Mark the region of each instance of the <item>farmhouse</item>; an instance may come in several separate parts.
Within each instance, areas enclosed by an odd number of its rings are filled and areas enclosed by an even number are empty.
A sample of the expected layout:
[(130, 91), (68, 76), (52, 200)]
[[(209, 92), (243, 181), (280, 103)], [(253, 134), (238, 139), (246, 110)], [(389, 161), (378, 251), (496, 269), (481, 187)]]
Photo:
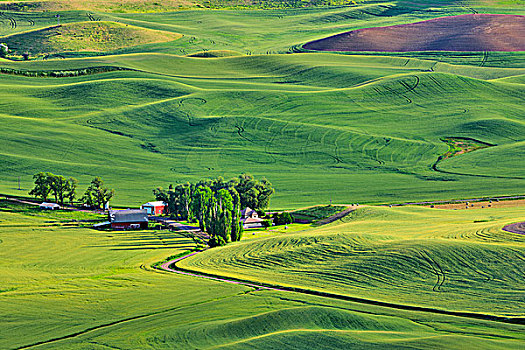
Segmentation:
[(148, 215), (160, 215), (164, 214), (165, 206), (166, 208), (166, 203), (162, 201), (153, 201), (155, 202), (150, 202), (146, 203), (141, 206), (141, 209), (146, 210)]
[(40, 209), (53, 210), (61, 209), (60, 208), (59, 204), (53, 203), (44, 202), (39, 205)]
[(111, 224), (111, 228), (120, 230), (133, 229), (146, 229), (148, 226), (148, 215), (146, 210), (140, 209), (128, 209), (126, 210), (113, 210), (109, 211), (109, 220)]
[(263, 225), (262, 226), (263, 219), (259, 218), (258, 213), (254, 210), (248, 207), (247, 207), (241, 211), (241, 217), (240, 221), (243, 223), (243, 227), (246, 228), (253, 228), (262, 227)]

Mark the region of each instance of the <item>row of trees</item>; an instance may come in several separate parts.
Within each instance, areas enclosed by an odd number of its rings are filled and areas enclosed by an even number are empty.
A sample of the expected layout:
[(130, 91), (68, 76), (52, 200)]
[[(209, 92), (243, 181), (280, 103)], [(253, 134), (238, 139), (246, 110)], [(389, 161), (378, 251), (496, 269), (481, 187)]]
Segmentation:
[(271, 195), (275, 192), (271, 183), (264, 178), (260, 181), (247, 173), (227, 181), (221, 177), (209, 180), (203, 180), (197, 183), (187, 183), (174, 186), (170, 185), (167, 191), (160, 187), (152, 191), (157, 199), (167, 203), (165, 213), (182, 220), (197, 221), (201, 229), (209, 234), (211, 238), (209, 244), (211, 246), (223, 245), (231, 241), (237, 241), (241, 239), (243, 230), (240, 213), (243, 208), (250, 207), (258, 211), (262, 210), (268, 207)]
[[(48, 172), (39, 172), (33, 176), (35, 186), (28, 194), (45, 202), (53, 196), (56, 203), (62, 206), (67, 198), (69, 204), (73, 205), (77, 196), (78, 181), (75, 177), (66, 178), (62, 175), (58, 175)], [(109, 201), (114, 195), (114, 190), (106, 187), (103, 181), (100, 177), (95, 177), (90, 184), (80, 199), (80, 202), (94, 208), (104, 209)]]

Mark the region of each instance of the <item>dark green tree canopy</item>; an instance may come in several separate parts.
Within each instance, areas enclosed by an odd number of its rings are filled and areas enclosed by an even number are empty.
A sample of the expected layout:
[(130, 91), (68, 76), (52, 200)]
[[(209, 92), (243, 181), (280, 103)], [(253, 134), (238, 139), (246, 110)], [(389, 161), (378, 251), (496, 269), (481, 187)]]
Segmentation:
[(227, 181), (222, 177), (202, 180), (195, 184), (187, 183), (174, 186), (170, 185), (168, 191), (160, 187), (152, 191), (156, 199), (166, 203), (166, 213), (174, 217), (184, 220), (196, 220), (202, 230), (207, 232), (211, 238), (209, 244), (213, 246), (223, 245), (231, 241), (237, 241), (241, 239), (243, 231), (243, 226), (241, 220), (241, 210), (247, 207), (260, 211), (268, 207), (271, 195), (275, 192), (270, 182), (264, 178), (260, 181), (248, 174), (243, 174), (238, 177)]
[(39, 172), (33, 176), (35, 183), (35, 187), (28, 193), (31, 195), (41, 199), (43, 201), (47, 201), (50, 195), (54, 195), (55, 202), (63, 206), (66, 198), (69, 200), (70, 204), (72, 204), (76, 195), (76, 189), (78, 184), (78, 180), (72, 177), (68, 179), (61, 175), (56, 175), (49, 172)]
[(82, 202), (91, 207), (94, 207), (100, 209), (105, 209), (107, 204), (111, 198), (113, 198), (115, 193), (114, 189), (111, 189), (105, 186), (103, 180), (99, 177), (95, 177), (91, 182), (89, 186), (86, 190), (82, 198)]

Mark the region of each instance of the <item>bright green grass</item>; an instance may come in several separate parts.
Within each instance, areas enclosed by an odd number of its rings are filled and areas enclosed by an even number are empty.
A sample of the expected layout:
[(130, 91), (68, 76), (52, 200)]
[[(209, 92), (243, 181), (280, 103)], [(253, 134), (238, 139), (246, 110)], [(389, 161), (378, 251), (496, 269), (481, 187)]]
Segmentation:
[(10, 55), (17, 56), (27, 53), (33, 58), (68, 52), (97, 52), (112, 51), (118, 49), (147, 43), (168, 42), (179, 39), (182, 35), (170, 32), (147, 29), (109, 21), (88, 21), (84, 22), (67, 23), (60, 26), (55, 26), (38, 30), (28, 31), (4, 37), (0, 40), (9, 47)]
[[(163, 231), (105, 232), (71, 226), (49, 226), (47, 220), (19, 210), (19, 206), (7, 205), (4, 201), (0, 215), (0, 320), (0, 348), (12, 349), (61, 337), (72, 337), (35, 347), (41, 349), (95, 349), (118, 348), (134, 349), (243, 348), (319, 348), (330, 349), (354, 347), (363, 348), (410, 348), (431, 349), (444, 346), (451, 349), (474, 347), (488, 349), (518, 349), (523, 341), (523, 326), (419, 312), (411, 312), (284, 292), (255, 291), (249, 288), (155, 271), (148, 267), (155, 262), (194, 248), (194, 242), (176, 234)], [(376, 217), (361, 218), (362, 224), (374, 225)], [(286, 235), (295, 239), (305, 239), (302, 233)], [(493, 261), (500, 267), (507, 267), (506, 261)], [(429, 231), (423, 235), (430, 241), (434, 233)], [(261, 240), (248, 240), (248, 244), (260, 244)], [(494, 215), (507, 217), (510, 213), (499, 212)], [(507, 240), (503, 245), (511, 246), (516, 243)], [(481, 260), (476, 262), (482, 268), (486, 262)], [(320, 243), (325, 234), (318, 233)], [(441, 298), (443, 293), (436, 293), (436, 298)], [(469, 219), (478, 219), (478, 213)], [(486, 308), (492, 307), (492, 299)], [(325, 229), (338, 229), (334, 226)]]
[[(106, 219), (108, 215), (99, 214), (91, 212), (64, 210), (43, 210), (36, 206), (8, 201), (4, 199), (0, 199), (0, 211), (15, 213), (21, 213), (26, 216), (31, 216), (49, 219), (46, 223), (70, 222), (75, 221), (86, 222), (86, 225), (92, 225), (92, 222), (102, 221)], [(56, 221), (48, 221), (50, 220), (58, 220)]]
[[(93, 176), (100, 175), (117, 190), (116, 205), (137, 205), (151, 198), (151, 189), (171, 183), (199, 180), (204, 177), (233, 176), (245, 172), (267, 177), (278, 190), (271, 206), (289, 208), (322, 203), (388, 202), (421, 199), (447, 199), (476, 196), (517, 194), (524, 184), (525, 172), (520, 154), (525, 127), (522, 110), (523, 84), (507, 83), (507, 77), (522, 76), (525, 70), (516, 68), (485, 68), (405, 58), (308, 54), (253, 56), (204, 59), (158, 54), (135, 54), (99, 58), (1, 64), (6, 68), (53, 71), (61, 68), (69, 70), (100, 66), (116, 66), (136, 70), (115, 72), (68, 78), (37, 78), (3, 75), (0, 90), (3, 97), (0, 118), (5, 131), (0, 156), (4, 165), (0, 191), (19, 195), (16, 178), (20, 175), (25, 192), (31, 188), (32, 174), (44, 171), (79, 177), (84, 187)], [(437, 172), (431, 169), (438, 157), (448, 150), (441, 138), (466, 137), (497, 145), (440, 162), (437, 169), (454, 173)], [(472, 165), (478, 157), (487, 161)]]
[(408, 305), (418, 305), (441, 309), (523, 317), (523, 285), (525, 249), (525, 236), (500, 231), (505, 224), (525, 219), (524, 208), (497, 209), (443, 210), (415, 207), (369, 207), (360, 209), (334, 224), (294, 234), (243, 242), (208, 251), (180, 262), (179, 266), (193, 270), (282, 285), (292, 286)]

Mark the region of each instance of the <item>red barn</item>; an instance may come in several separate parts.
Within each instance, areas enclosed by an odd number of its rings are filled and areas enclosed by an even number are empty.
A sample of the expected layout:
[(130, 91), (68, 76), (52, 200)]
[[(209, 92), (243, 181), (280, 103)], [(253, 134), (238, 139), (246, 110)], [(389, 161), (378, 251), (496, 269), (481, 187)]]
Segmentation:
[(164, 214), (165, 209), (166, 205), (167, 204), (162, 201), (156, 201), (152, 202), (149, 202), (145, 204), (143, 204), (140, 208), (146, 210), (148, 215), (160, 215)]
[(109, 213), (109, 220), (111, 224), (111, 228), (117, 230), (140, 229), (148, 229), (148, 215), (146, 210), (138, 209), (129, 209), (127, 210), (111, 210)]

